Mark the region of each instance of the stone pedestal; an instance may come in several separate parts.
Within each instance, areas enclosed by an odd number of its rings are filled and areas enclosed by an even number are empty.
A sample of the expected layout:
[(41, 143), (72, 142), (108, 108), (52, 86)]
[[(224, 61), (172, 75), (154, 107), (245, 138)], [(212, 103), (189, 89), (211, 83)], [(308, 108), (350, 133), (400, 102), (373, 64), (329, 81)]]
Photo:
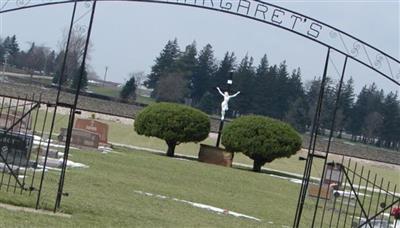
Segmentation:
[[(71, 140), (71, 144), (77, 146), (90, 147), (98, 149), (100, 140), (98, 134), (93, 132), (81, 129), (75, 129), (75, 127), (72, 131)], [(61, 142), (66, 142), (67, 134), (67, 129), (65, 128), (61, 128), (60, 130), (60, 134), (57, 139)]]
[(198, 157), (200, 162), (202, 162), (228, 167), (232, 167), (233, 158), (233, 154), (224, 150), (220, 148), (208, 145), (201, 144), (199, 153)]

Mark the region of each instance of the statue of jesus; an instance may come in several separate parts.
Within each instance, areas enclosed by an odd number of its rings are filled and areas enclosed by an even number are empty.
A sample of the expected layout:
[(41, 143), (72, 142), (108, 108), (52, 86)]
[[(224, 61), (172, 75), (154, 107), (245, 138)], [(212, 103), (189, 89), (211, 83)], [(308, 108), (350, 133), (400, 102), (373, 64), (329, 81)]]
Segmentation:
[(219, 87), (217, 87), (218, 92), (224, 97), (224, 99), (222, 103), (221, 104), (221, 120), (223, 121), (225, 117), (225, 112), (228, 111), (229, 107), (228, 108), (228, 103), (231, 98), (235, 97), (240, 94), (240, 91), (233, 95), (229, 95), (229, 93), (228, 92), (224, 92), (224, 93), (221, 91)]

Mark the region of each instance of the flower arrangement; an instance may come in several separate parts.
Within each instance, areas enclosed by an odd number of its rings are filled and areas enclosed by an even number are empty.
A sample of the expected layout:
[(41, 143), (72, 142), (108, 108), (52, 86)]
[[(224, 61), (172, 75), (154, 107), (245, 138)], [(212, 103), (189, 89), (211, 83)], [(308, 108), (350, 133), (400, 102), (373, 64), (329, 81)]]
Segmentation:
[(392, 216), (396, 219), (400, 219), (400, 207), (395, 207), (393, 208), (392, 209), (390, 215), (391, 213), (391, 217)]

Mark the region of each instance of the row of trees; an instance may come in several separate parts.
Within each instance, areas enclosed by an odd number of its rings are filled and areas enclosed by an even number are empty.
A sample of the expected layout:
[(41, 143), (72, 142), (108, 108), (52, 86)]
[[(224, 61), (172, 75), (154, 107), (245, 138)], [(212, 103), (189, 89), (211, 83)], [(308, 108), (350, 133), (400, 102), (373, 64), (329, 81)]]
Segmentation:
[[(198, 54), (195, 42), (187, 46), (183, 52), (181, 52), (176, 39), (168, 42), (155, 61), (151, 71), (145, 84), (148, 88), (153, 89), (152, 97), (159, 101), (183, 102), (188, 99), (192, 105), (201, 109), (210, 114), (218, 112), (220, 96), (215, 88), (218, 86), (224, 90), (228, 90), (226, 82), (230, 77), (230, 72), (234, 71), (233, 82), (233, 90), (240, 90), (243, 94), (232, 102), (232, 107), (238, 115), (251, 113), (267, 115), (277, 118), (284, 116), (289, 108), (290, 104), (294, 102), (296, 98), (304, 94), (301, 79), (300, 69), (296, 69), (290, 75), (285, 62), (270, 66), (266, 54), (261, 60), (257, 68), (255, 67), (253, 58), (248, 56), (241, 60), (239, 65), (236, 64), (236, 55), (232, 52), (227, 52), (222, 61), (217, 61), (214, 56), (214, 52), (211, 45), (206, 45)], [(276, 107), (271, 110), (271, 106)], [(175, 88), (173, 92), (171, 88)], [(283, 97), (288, 99), (280, 99)]]
[[(37, 74), (53, 76), (53, 83), (58, 83), (65, 54), (65, 48), (67, 41), (67, 36), (65, 33), (63, 39), (60, 43), (59, 51), (57, 52), (48, 47), (42, 45), (38, 45), (34, 42), (32, 42), (28, 50), (21, 50), (17, 39), (15, 35), (5, 37), (3, 40), (0, 36), (0, 62), (3, 64), (7, 62), (7, 66), (22, 70), (30, 74)], [(80, 74), (79, 66), (82, 61), (86, 35), (76, 28), (71, 35), (71, 40), (69, 48), (69, 52), (66, 63), (65, 74), (61, 82), (64, 86), (68, 86), (75, 89), (77, 87)], [(87, 86), (88, 71), (85, 68), (83, 78), (83, 89)]]
[(351, 112), (351, 116), (346, 123), (347, 124), (346, 129), (353, 135), (353, 139), (364, 143), (375, 144), (375, 145), (400, 150), (400, 103), (398, 99), (398, 93), (389, 92), (385, 97), (384, 90), (379, 90), (375, 84), (372, 85), (363, 87), (363, 88), (357, 98), (357, 100), (352, 107)]
[[(256, 65), (252, 57), (246, 56), (238, 62), (234, 52), (227, 52), (222, 60), (216, 60), (212, 46), (208, 44), (199, 51), (195, 42), (186, 46), (184, 50), (180, 50), (177, 39), (167, 42), (164, 48), (156, 59), (148, 78), (144, 83), (148, 88), (153, 89), (152, 97), (159, 101), (187, 103), (210, 114), (218, 114), (221, 98), (216, 89), (217, 85), (225, 90), (241, 91), (241, 95), (234, 99), (230, 104), (231, 116), (238, 116), (246, 114), (256, 114), (272, 117), (288, 122), (301, 132), (305, 132), (311, 125), (321, 83), (320, 77), (303, 84), (301, 80), (301, 72), (300, 68), (290, 71), (284, 61), (278, 65), (269, 63), (266, 54)], [(353, 140), (389, 148), (400, 148), (400, 108), (398, 94), (393, 92), (386, 94), (374, 84), (364, 87), (359, 94), (354, 94), (354, 81), (350, 78), (343, 84), (337, 116), (336, 129), (340, 138), (344, 132), (351, 134)], [(20, 50), (16, 35), (0, 39), (0, 62), (4, 63), (7, 55), (7, 64), (31, 73), (38, 72), (48, 75), (54, 75), (53, 82), (57, 83), (61, 74), (61, 66), (65, 54), (66, 34), (60, 44), (60, 51), (56, 52), (45, 46), (32, 43), (28, 50)], [(82, 60), (85, 37), (83, 33), (78, 30), (74, 30), (71, 37), (71, 43), (65, 69), (65, 77), (60, 81), (66, 86), (76, 88), (80, 74), (79, 66)], [(328, 78), (326, 82), (325, 97), (321, 119), (321, 129), (329, 129), (339, 86), (337, 81)], [(121, 92), (121, 98), (127, 101), (135, 100), (135, 89), (138, 83), (133, 76)], [(230, 72), (234, 72), (232, 88), (228, 88), (226, 82), (231, 77)], [(87, 84), (88, 72), (85, 67), (83, 78), (83, 89)]]
[(0, 38), (0, 60), (3, 64), (6, 62), (5, 58), (7, 58), (7, 65), (20, 69), (25, 70), (31, 73), (37, 72), (43, 74), (47, 75), (51, 75), (55, 73), (57, 67), (57, 63), (61, 62), (62, 57), (59, 52), (58, 54), (53, 50), (48, 47), (41, 45), (37, 45), (36, 43), (32, 42), (28, 50), (21, 50), (19, 44), (15, 35), (11, 36), (7, 36), (4, 40)]
[[(290, 72), (285, 61), (279, 64), (269, 64), (266, 54), (259, 63), (255, 64), (253, 58), (246, 55), (238, 64), (234, 52), (227, 52), (222, 60), (216, 61), (212, 47), (209, 43), (198, 52), (195, 42), (186, 46), (184, 50), (180, 50), (177, 40), (167, 41), (167, 43), (156, 60), (145, 84), (148, 88), (153, 89), (152, 97), (159, 101), (187, 103), (210, 114), (218, 114), (221, 98), (216, 89), (217, 85), (225, 91), (230, 89), (234, 91), (241, 91), (241, 95), (231, 101), (231, 115), (236, 116), (247, 114), (254, 114), (268, 116), (288, 122), (301, 132), (307, 131), (311, 126), (321, 85), (321, 78), (315, 78), (303, 84), (301, 78), (301, 71), (298, 67)], [(354, 82), (351, 77), (343, 83), (336, 118), (336, 129), (338, 137), (343, 137), (344, 132), (353, 135), (352, 139), (362, 142), (390, 148), (398, 148), (400, 141), (400, 106), (397, 94), (392, 92), (385, 95), (384, 90), (379, 90), (375, 84), (364, 87), (358, 95), (354, 93)], [(325, 98), (323, 104), (321, 119), (321, 133), (325, 133), (323, 129), (330, 129), (340, 83), (328, 77), (325, 86)], [(230, 77), (230, 72), (234, 72), (232, 88), (228, 88), (227, 81)]]
[[(223, 130), (222, 139), (222, 143), (227, 151), (231, 153), (241, 152), (253, 160), (253, 170), (257, 172), (261, 172), (261, 167), (266, 163), (282, 157), (289, 157), (301, 149), (301, 138), (297, 132), (288, 124), (278, 120), (261, 116), (248, 115), (236, 119)], [(176, 146), (182, 143), (193, 142), (200, 142), (204, 140), (208, 137), (210, 130), (210, 121), (207, 115), (199, 110), (181, 104), (167, 103), (161, 102), (149, 106), (140, 111), (136, 117), (134, 125), (135, 130), (138, 134), (150, 137), (156, 137), (165, 141), (168, 146), (167, 155), (173, 158)]]

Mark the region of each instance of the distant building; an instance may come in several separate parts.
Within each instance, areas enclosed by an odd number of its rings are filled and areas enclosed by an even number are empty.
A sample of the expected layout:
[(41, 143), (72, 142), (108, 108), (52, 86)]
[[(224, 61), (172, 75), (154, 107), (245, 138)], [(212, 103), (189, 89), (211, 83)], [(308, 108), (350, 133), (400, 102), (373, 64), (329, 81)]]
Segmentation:
[(119, 83), (108, 81), (100, 80), (96, 79), (92, 79), (88, 81), (89, 84), (100, 85), (100, 86), (111, 87), (121, 87), (121, 83)]

